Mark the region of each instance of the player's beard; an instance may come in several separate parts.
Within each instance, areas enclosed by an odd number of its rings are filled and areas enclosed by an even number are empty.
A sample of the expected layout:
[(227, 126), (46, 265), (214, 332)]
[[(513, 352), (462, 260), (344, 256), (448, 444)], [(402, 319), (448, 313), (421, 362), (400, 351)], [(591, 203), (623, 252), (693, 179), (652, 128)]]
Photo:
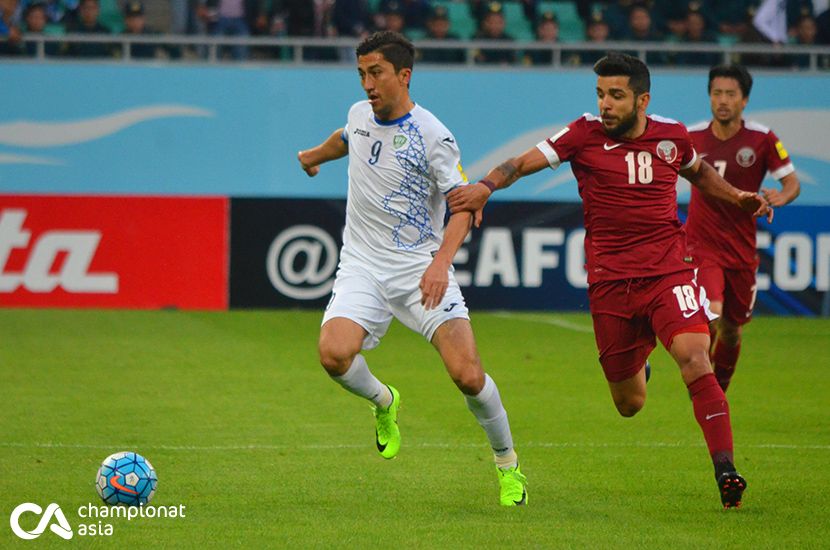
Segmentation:
[(616, 127), (610, 128), (604, 125), (603, 126), (606, 134), (612, 137), (619, 137), (630, 131), (637, 123), (637, 112), (635, 108), (629, 115), (620, 118)]

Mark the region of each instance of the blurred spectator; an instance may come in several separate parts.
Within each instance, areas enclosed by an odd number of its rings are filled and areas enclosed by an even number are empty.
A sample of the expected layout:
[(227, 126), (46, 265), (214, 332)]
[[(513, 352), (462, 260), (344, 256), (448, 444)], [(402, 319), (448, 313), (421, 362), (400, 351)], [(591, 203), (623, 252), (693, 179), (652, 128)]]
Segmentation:
[[(713, 44), (717, 42), (717, 36), (707, 28), (707, 22), (703, 14), (698, 10), (690, 9), (686, 17), (685, 25), (686, 31), (683, 42), (690, 44)], [(676, 63), (682, 65), (693, 65), (710, 67), (719, 64), (722, 60), (722, 56), (715, 52), (679, 52), (674, 59)]]
[(830, 8), (821, 13), (816, 17), (817, 33), (816, 41), (820, 44), (830, 44)]
[[(40, 36), (44, 35), (48, 22), (48, 17), (45, 2), (35, 2), (29, 4), (23, 14), (24, 20), (24, 38)], [(54, 42), (47, 42), (44, 46), (44, 53), (48, 56), (55, 56), (59, 54), (58, 44)], [(23, 46), (23, 54), (34, 57), (37, 53), (37, 44), (34, 42), (25, 42)]]
[(386, 30), (396, 32), (401, 34), (405, 34), (406, 22), (402, 5), (396, 0), (391, 0), (381, 4), (381, 6), (377, 13), (376, 26), (379, 30)]
[[(815, 18), (811, 15), (805, 13), (797, 22), (795, 28), (795, 43), (801, 45), (817, 45), (818, 28)], [(810, 57), (806, 55), (802, 56), (795, 56), (795, 66), (806, 68), (810, 67)], [(818, 55), (817, 62), (818, 67), (826, 69), (830, 63), (830, 57), (823, 55)]]
[[(67, 26), (67, 33), (92, 34), (110, 34), (110, 29), (102, 25), (98, 20), (100, 9), (98, 0), (81, 0), (78, 10), (78, 19)], [(113, 57), (119, 54), (118, 49), (115, 45), (106, 43), (79, 43), (66, 43), (64, 51), (65, 55), (72, 57)]]
[[(629, 28), (625, 39), (631, 41), (642, 41), (651, 42), (664, 40), (662, 34), (655, 30), (650, 13), (644, 4), (637, 3), (630, 8), (629, 15)], [(646, 62), (651, 65), (661, 64), (665, 64), (668, 59), (665, 53), (661, 52), (649, 52), (646, 56)]]
[[(487, 16), (490, 11), (490, 5), (493, 3), (492, 0), (468, 0), (470, 11), (476, 20), (478, 26), (481, 27), (483, 19)], [(538, 0), (512, 0), (518, 2), (522, 5), (524, 16), (535, 27), (538, 10)]]
[(400, 14), (404, 21), (404, 26), (409, 29), (423, 29), (430, 11), (430, 3), (426, 0), (381, 0), (378, 6), (378, 12), (383, 13), (389, 10)]
[(23, 14), (24, 22), (24, 30), (26, 34), (43, 34), (47, 25), (48, 21), (45, 2), (33, 2), (28, 5)]
[[(271, 17), (271, 34), (278, 36), (287, 35), (293, 37), (330, 37), (336, 35), (332, 22), (332, 14), (335, 0), (274, 0), (272, 4)], [(338, 57), (337, 50), (333, 47), (303, 47), (303, 60), (322, 61), (336, 61)], [(289, 56), (293, 56), (293, 48), (288, 48), (285, 53)]]
[[(475, 40), (500, 41), (511, 41), (514, 39), (505, 33), (505, 20), (502, 6), (500, 2), (489, 2), (487, 12), (481, 21), (480, 27), (474, 37)], [(475, 59), (476, 63), (483, 64), (513, 64), (515, 61), (515, 51), (507, 49), (502, 50), (492, 49), (482, 49), (476, 52)]]
[[(230, 36), (247, 37), (251, 35), (252, 29), (261, 34), (267, 30), (267, 21), (263, 0), (201, 0), (197, 12), (199, 17), (204, 24), (209, 35), (218, 36)], [(236, 60), (246, 60), (249, 56), (249, 50), (247, 46), (236, 45), (231, 47), (231, 56)], [(223, 47), (220, 51), (224, 51)]]
[(630, 9), (628, 18), (629, 26), (626, 39), (634, 41), (658, 41), (662, 40), (663, 36), (653, 28), (651, 15), (647, 8), (642, 4), (635, 4)]
[(797, 44), (812, 45), (816, 44), (817, 39), (818, 29), (816, 22), (812, 15), (805, 14), (798, 20), (795, 26), (795, 41)]
[(22, 35), (19, 25), (19, 21), (18, 0), (0, 0), (0, 55), (16, 55), (22, 53)]
[(610, 37), (610, 28), (608, 23), (604, 18), (602, 12), (595, 12), (586, 27), (586, 39), (590, 42), (606, 42)]
[(79, 4), (79, 0), (22, 0), (21, 7), (23, 11), (31, 4), (44, 3), (47, 17), (47, 25), (50, 23), (59, 23), (68, 24), (77, 18), (77, 11)]
[[(124, 8), (124, 19), (125, 27), (123, 33), (130, 35), (147, 35), (158, 34), (147, 27), (146, 22), (144, 6), (141, 0), (128, 0)], [(158, 45), (145, 43), (135, 43), (128, 45), (130, 57), (138, 59), (152, 59), (157, 57), (160, 49)]]
[[(558, 43), (560, 30), (558, 18), (554, 12), (548, 11), (542, 14), (536, 28), (536, 40), (540, 42), (551, 43)], [(525, 53), (524, 60), (525, 64), (532, 65), (550, 65), (553, 61), (553, 52), (549, 50), (529, 50)]]
[[(786, 0), (787, 24), (789, 28), (795, 28), (798, 24), (803, 16), (807, 15), (815, 17), (814, 6), (813, 0)], [(825, 7), (828, 3), (824, 3)]]
[[(450, 26), (451, 26), (447, 10), (444, 6), (438, 5), (432, 11), (426, 21), (426, 27), (427, 31), (426, 38), (436, 40), (458, 40), (459, 37), (451, 32)], [(464, 49), (430, 48), (420, 49), (421, 61), (431, 63), (461, 63), (465, 62), (466, 57)]]
[[(586, 25), (586, 41), (593, 43), (604, 43), (608, 41), (610, 36), (610, 28), (608, 23), (603, 16), (603, 12), (595, 9)], [(592, 65), (607, 53), (603, 50), (594, 50), (590, 51), (584, 50), (575, 53), (569, 56), (568, 63), (578, 65)]]
[(686, 2), (673, 0), (655, 0), (655, 12), (659, 13), (665, 26), (665, 30), (668, 34), (668, 39), (673, 39), (682, 40), (686, 32), (686, 17), (689, 7)]
[(614, 40), (620, 40), (625, 39), (629, 28), (628, 17), (628, 13), (635, 2), (632, 0), (602, 0), (598, 1), (590, 0), (577, 0), (577, 9), (584, 22), (587, 27), (595, 13), (599, 12), (609, 27), (609, 39)]
[(712, 15), (718, 26), (718, 31), (722, 34), (730, 35), (739, 38), (752, 34), (750, 27), (752, 27), (751, 21), (760, 0), (722, 0), (712, 2), (710, 6), (712, 11)]
[[(333, 22), (337, 35), (344, 37), (353, 37), (361, 40), (369, 35), (369, 30), (367, 25), (369, 13), (365, 0), (336, 0), (333, 10)], [(353, 47), (340, 48), (340, 61), (356, 61), (356, 55)]]

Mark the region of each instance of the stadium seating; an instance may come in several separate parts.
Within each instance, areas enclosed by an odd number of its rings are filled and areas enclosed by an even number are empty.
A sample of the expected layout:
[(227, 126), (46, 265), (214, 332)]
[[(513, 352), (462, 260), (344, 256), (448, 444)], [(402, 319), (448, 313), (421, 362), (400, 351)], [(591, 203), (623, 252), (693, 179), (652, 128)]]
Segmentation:
[(502, 3), (505, 20), (505, 32), (517, 41), (531, 41), (535, 40), (535, 29), (533, 29), (531, 24), (525, 16), (523, 6), (517, 2), (506, 2)]
[(118, 0), (99, 0), (100, 12), (98, 20), (101, 24), (109, 29), (113, 34), (120, 34), (124, 29), (124, 21), (121, 7)]

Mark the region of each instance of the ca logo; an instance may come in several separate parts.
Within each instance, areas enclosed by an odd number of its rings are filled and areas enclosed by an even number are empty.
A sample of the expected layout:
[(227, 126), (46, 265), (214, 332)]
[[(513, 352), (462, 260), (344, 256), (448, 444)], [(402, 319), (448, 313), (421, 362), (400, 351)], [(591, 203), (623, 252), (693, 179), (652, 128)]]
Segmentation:
[[(29, 540), (37, 538), (45, 531), (47, 525), (57, 535), (66, 540), (73, 538), (73, 531), (59, 505), (55, 503), (48, 504), (45, 513), (40, 506), (34, 503), (24, 503), (17, 506), (12, 512), (10, 519), (10, 525), (13, 532), (19, 537), (23, 539)], [(38, 524), (33, 531), (26, 531), (19, 526), (19, 519), (22, 514), (27, 512), (35, 513), (39, 515), (43, 514)], [(54, 515), (56, 523), (49, 525)]]

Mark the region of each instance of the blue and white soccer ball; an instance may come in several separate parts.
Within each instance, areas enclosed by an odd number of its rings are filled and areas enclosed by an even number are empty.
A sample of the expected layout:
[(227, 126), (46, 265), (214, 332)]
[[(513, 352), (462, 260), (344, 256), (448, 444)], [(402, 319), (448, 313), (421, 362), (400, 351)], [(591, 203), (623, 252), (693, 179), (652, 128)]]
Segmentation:
[(133, 452), (118, 452), (107, 457), (103, 462), (97, 473), (96, 488), (99, 495), (107, 504), (114, 505), (135, 506), (147, 504), (153, 498), (158, 482), (157, 475), (152, 465), (142, 456)]

